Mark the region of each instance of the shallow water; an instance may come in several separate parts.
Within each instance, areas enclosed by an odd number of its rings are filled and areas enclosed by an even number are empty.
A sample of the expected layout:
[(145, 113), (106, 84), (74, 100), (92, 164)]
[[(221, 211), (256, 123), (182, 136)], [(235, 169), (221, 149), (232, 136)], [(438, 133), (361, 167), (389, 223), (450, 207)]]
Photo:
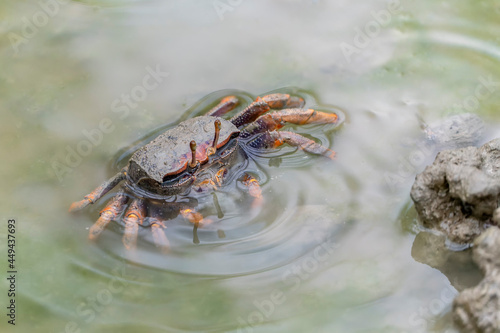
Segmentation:
[[(450, 317), (451, 300), (458, 290), (478, 279), (477, 271), (464, 259), (454, 260), (462, 265), (441, 271), (418, 256), (417, 226), (408, 193), (415, 175), (433, 160), (433, 150), (422, 144), (421, 120), (430, 124), (453, 113), (472, 112), (484, 118), (488, 125), (487, 138), (498, 136), (498, 105), (500, 101), (500, 7), (496, 1), (401, 1), (397, 7), (382, 1), (233, 1), (229, 7), (214, 7), (220, 2), (106, 1), (72, 1), (48, 8), (37, 2), (8, 1), (0, 3), (0, 64), (0, 94), (2, 154), (2, 219), (16, 218), (18, 284), (16, 328), (1, 319), (0, 330), (16, 331), (149, 332), (271, 332), (456, 332)], [(114, 173), (137, 143), (207, 107), (219, 97), (234, 92), (249, 102), (254, 96), (287, 87), (308, 98), (308, 105), (345, 113), (343, 126), (291, 126), (294, 131), (312, 136), (338, 152), (335, 163), (287, 147), (256, 159), (250, 167), (262, 181), (265, 201), (260, 211), (250, 212), (243, 190), (234, 184), (217, 196), (225, 217), (193, 232), (193, 226), (178, 218), (169, 222), (168, 235), (173, 251), (164, 256), (152, 247), (147, 229), (141, 231), (138, 257), (128, 259), (121, 243), (122, 225), (113, 222), (96, 243), (87, 242), (87, 234), (105, 200), (77, 215), (67, 214), (67, 207)], [(2, 292), (1, 303), (8, 304), (7, 292)], [(204, 203), (209, 207), (214, 200), (211, 194)], [(359, 37), (366, 28), (371, 36)], [(126, 94), (138, 97), (127, 101)], [(0, 232), (7, 235), (7, 224)]]

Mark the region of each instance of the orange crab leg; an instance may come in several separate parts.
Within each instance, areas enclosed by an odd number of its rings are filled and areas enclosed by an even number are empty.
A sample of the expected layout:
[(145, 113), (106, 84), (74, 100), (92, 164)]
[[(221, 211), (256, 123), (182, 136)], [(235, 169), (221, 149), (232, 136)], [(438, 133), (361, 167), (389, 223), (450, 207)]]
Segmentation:
[(217, 185), (215, 183), (212, 179), (207, 179), (203, 181), (196, 185), (195, 190), (198, 192), (202, 192), (206, 190), (211, 189), (215, 190), (217, 189)]
[(180, 211), (181, 215), (185, 218), (189, 220), (189, 222), (194, 223), (199, 223), (203, 221), (203, 216), (198, 212), (191, 208), (187, 208)]
[(238, 114), (231, 119), (231, 121), (236, 127), (240, 127), (244, 125), (252, 122), (256, 119), (261, 115), (265, 113), (271, 109), (277, 109), (302, 107), (305, 103), (303, 99), (299, 97), (286, 94), (277, 93), (273, 94), (266, 95), (262, 97), (257, 97), (256, 100)]
[(257, 99), (230, 120), (236, 127), (240, 127), (253, 121), (266, 112), (270, 110), (270, 106), (261, 98), (257, 96)]
[(69, 212), (74, 212), (84, 208), (90, 204), (94, 203), (98, 200), (104, 195), (112, 189), (126, 177), (127, 168), (123, 168), (123, 169), (111, 178), (102, 184), (89, 194), (85, 196), (83, 200), (76, 202), (72, 203), (69, 209)]
[(224, 179), (228, 172), (228, 169), (226, 168), (222, 168), (215, 174), (214, 179), (217, 185), (218, 186), (220, 187), (221, 186)]
[(258, 182), (257, 179), (250, 175), (246, 174), (242, 180), (244, 185), (248, 188), (249, 193), (253, 198), (254, 196), (254, 200), (252, 204), (252, 208), (256, 208), (262, 204), (262, 191)]
[(269, 115), (277, 122), (283, 123), (286, 122), (300, 125), (307, 124), (319, 124), (334, 123), (334, 124), (338, 122), (338, 115), (334, 113), (328, 113), (319, 111), (312, 109), (291, 108), (293, 109), (285, 109), (278, 111), (273, 112)]
[(123, 220), (125, 224), (125, 230), (122, 241), (124, 245), (127, 250), (133, 250), (136, 248), (136, 244), (138, 232), (138, 226), (143, 223), (145, 212), (145, 206), (143, 201), (135, 198), (127, 210), (125, 216)]
[(201, 192), (205, 190), (210, 188), (214, 190), (218, 190), (216, 189), (221, 186), (224, 179), (228, 172), (227, 168), (221, 168), (211, 179), (207, 179), (194, 186), (197, 192)]
[(292, 96), (288, 94), (278, 93), (270, 94), (262, 97), (262, 100), (268, 104), (272, 109), (280, 109), (287, 108), (302, 107), (305, 103), (304, 99), (300, 97), (296, 96)]
[(157, 218), (152, 218), (150, 219), (151, 225), (151, 229), (154, 242), (156, 246), (156, 247), (160, 248), (163, 253), (167, 253), (168, 252), (170, 248), (170, 244), (163, 230), (167, 228), (164, 223), (164, 222)]
[(264, 148), (276, 148), (286, 143), (299, 148), (310, 153), (322, 155), (331, 159), (335, 158), (335, 152), (322, 145), (315, 142), (315, 141), (293, 132), (283, 131), (272, 131), (263, 133), (257, 136), (253, 140), (248, 143), (249, 146), (257, 149)]
[(92, 226), (89, 231), (89, 239), (94, 240), (98, 238), (98, 237), (109, 223), (122, 213), (129, 198), (122, 192), (114, 196), (110, 201), (105, 208), (101, 210), (99, 219)]
[(229, 112), (235, 108), (238, 105), (239, 101), (237, 97), (235, 96), (227, 96), (222, 99), (219, 104), (206, 113), (207, 116), (221, 116)]
[(310, 109), (304, 109), (296, 108), (294, 109), (286, 109), (269, 113), (261, 116), (254, 122), (244, 128), (241, 133), (241, 138), (247, 138), (266, 131), (273, 131), (282, 128), (287, 123), (291, 123), (300, 125), (307, 124), (313, 124), (338, 123), (338, 115), (334, 113), (327, 113)]
[(275, 146), (276, 144), (280, 145), (284, 143), (288, 143), (290, 145), (295, 146), (307, 152), (315, 154), (322, 155), (331, 159), (334, 159), (335, 155), (335, 152), (322, 145), (315, 142), (315, 141), (293, 132), (284, 131), (280, 132), (274, 131), (276, 132), (270, 132), (271, 136), (275, 139)]

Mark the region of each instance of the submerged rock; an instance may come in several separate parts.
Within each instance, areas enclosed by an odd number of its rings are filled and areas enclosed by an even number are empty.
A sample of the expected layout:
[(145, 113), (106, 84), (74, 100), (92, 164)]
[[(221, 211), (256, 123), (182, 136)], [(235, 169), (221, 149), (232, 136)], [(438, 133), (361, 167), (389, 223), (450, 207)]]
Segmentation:
[(421, 221), (425, 227), (442, 232), (453, 242), (460, 244), (469, 244), (486, 229), (493, 225), (497, 225), (500, 220), (500, 211), (498, 211), (500, 196), (500, 139), (495, 139), (479, 148), (469, 147), (443, 151), (438, 154), (433, 164), (427, 167), (422, 173), (417, 176), (411, 191), (411, 195)]
[(429, 125), (425, 125), (424, 131), (426, 135), (427, 140), (436, 146), (441, 150), (446, 149), (466, 147), (475, 145), (482, 137), (485, 131), (484, 122), (477, 115), (468, 113), (454, 115)]
[(467, 332), (490, 333), (496, 333), (500, 332), (500, 229), (496, 228), (491, 228), (486, 231), (474, 241), (473, 259), (485, 275), (484, 279), (474, 288), (467, 289), (461, 292), (454, 301), (453, 308), (453, 315), (455, 322)]

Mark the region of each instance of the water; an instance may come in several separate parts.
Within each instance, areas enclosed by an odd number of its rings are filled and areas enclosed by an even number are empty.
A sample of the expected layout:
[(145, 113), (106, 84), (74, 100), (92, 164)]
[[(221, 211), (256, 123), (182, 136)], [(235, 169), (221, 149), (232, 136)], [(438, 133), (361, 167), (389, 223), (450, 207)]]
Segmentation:
[[(449, 313), (453, 294), (479, 277), (467, 259), (453, 259), (464, 266), (450, 271), (421, 259), (414, 214), (408, 194), (415, 174), (432, 161), (432, 154), (421, 142), (421, 119), (428, 124), (454, 113), (473, 112), (488, 120), (489, 137), (497, 136), (500, 73), (499, 6), (496, 1), (468, 2), (401, 1), (396, 11), (384, 1), (297, 1), (285, 2), (235, 1), (228, 7), (215, 7), (213, 2), (111, 1), (72, 1), (48, 8), (37, 2), (4, 1), (0, 5), (1, 61), (0, 94), (2, 153), (2, 219), (16, 218), (18, 281), (16, 331), (149, 332), (238, 332), (302, 331), (337, 332), (455, 332)], [(231, 195), (243, 192), (238, 187), (218, 197), (225, 218), (197, 231), (199, 244), (194, 244), (193, 226), (179, 219), (168, 229), (173, 252), (162, 256), (148, 241), (147, 229), (141, 235), (138, 258), (127, 261), (121, 242), (121, 225), (112, 223), (96, 244), (86, 241), (88, 231), (104, 202), (76, 216), (66, 213), (69, 205), (113, 174), (134, 144), (198, 111), (217, 98), (232, 91), (249, 102), (253, 96), (285, 87), (297, 87), (308, 99), (309, 105), (346, 113), (342, 127), (315, 126), (291, 127), (296, 131), (314, 137), (339, 153), (334, 163), (286, 147), (270, 156), (257, 157), (252, 169), (263, 180), (264, 204), (253, 216)], [(0, 329), (14, 330), (3, 318)], [(2, 304), (8, 304), (7, 292), (2, 292)]]

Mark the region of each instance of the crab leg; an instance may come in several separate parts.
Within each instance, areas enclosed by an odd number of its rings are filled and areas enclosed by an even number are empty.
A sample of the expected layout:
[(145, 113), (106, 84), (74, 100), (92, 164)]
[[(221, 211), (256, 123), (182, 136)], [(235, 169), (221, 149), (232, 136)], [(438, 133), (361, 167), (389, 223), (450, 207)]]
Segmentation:
[(125, 224), (125, 230), (122, 241), (124, 245), (127, 250), (134, 250), (136, 246), (137, 237), (138, 233), (138, 225), (143, 223), (145, 212), (145, 206), (143, 201), (135, 198), (127, 210), (125, 216), (123, 220)]
[(296, 96), (292, 96), (288, 94), (278, 93), (270, 94), (262, 97), (262, 100), (268, 104), (272, 109), (277, 109), (302, 107), (305, 102), (301, 97)]
[(310, 109), (292, 108), (294, 109), (284, 109), (279, 111), (275, 111), (261, 116), (254, 122), (244, 128), (241, 133), (241, 137), (245, 138), (250, 137), (265, 131), (272, 131), (281, 128), (287, 123), (291, 123), (300, 125), (307, 124), (313, 124), (338, 123), (338, 115), (334, 113), (327, 113)]
[(257, 99), (230, 120), (236, 127), (240, 127), (253, 121), (266, 112), (270, 110), (270, 106), (261, 98), (257, 96)]
[(123, 180), (124, 180), (126, 176), (127, 168), (125, 167), (119, 172), (108, 180), (106, 181), (89, 194), (85, 196), (83, 200), (76, 202), (72, 203), (69, 209), (69, 212), (74, 212), (84, 208), (90, 204), (93, 204)]
[(122, 191), (112, 198), (105, 208), (101, 210), (99, 219), (95, 223), (89, 230), (89, 239), (94, 241), (98, 237), (109, 223), (122, 213), (128, 200), (128, 198)]
[(199, 222), (203, 223), (204, 219), (202, 215), (203, 214), (201, 214), (192, 208), (188, 208), (180, 210), (181, 215), (185, 218), (189, 220), (189, 222), (190, 222), (194, 224), (201, 223)]
[(259, 184), (256, 178), (248, 174), (245, 174), (244, 178), (242, 179), (243, 183), (248, 189), (251, 196), (255, 198), (252, 204), (252, 208), (256, 208), (262, 204), (262, 192)]
[(219, 104), (206, 113), (207, 116), (221, 116), (229, 112), (235, 108), (238, 105), (239, 101), (237, 97), (235, 96), (227, 96), (222, 99)]
[(218, 190), (216, 189), (221, 186), (224, 179), (228, 172), (227, 168), (223, 167), (210, 179), (208, 179), (204, 180), (195, 186), (195, 190), (198, 192), (202, 192), (210, 188), (214, 190)]
[(231, 119), (231, 121), (235, 126), (240, 127), (244, 125), (252, 122), (260, 116), (271, 109), (279, 109), (293, 107), (301, 107), (304, 105), (304, 101), (301, 97), (293, 96), (286, 94), (277, 93), (273, 94), (266, 95), (262, 97), (257, 97), (256, 100), (238, 114)]
[(335, 156), (335, 152), (320, 144), (319, 144), (312, 140), (294, 132), (282, 131), (272, 131), (270, 132), (264, 132), (248, 143), (249, 146), (255, 148), (275, 148), (287, 143), (290, 145), (295, 146), (310, 153), (311, 153), (325, 156), (333, 160)]
[(167, 253), (168, 252), (170, 248), (170, 244), (163, 230), (167, 228), (162, 220), (154, 217), (150, 219), (150, 220), (153, 239), (156, 246), (156, 247), (160, 248), (163, 253)]

